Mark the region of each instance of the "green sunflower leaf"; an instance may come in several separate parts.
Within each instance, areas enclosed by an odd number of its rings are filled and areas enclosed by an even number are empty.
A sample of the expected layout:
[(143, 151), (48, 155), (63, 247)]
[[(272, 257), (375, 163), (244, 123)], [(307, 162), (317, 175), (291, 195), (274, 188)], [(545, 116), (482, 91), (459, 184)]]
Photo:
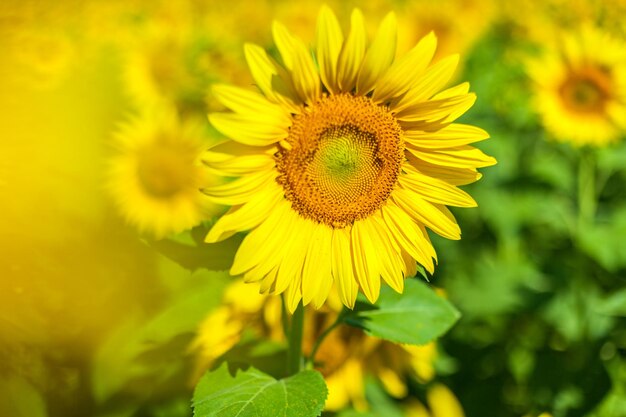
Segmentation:
[(399, 294), (389, 287), (382, 287), (379, 299), (376, 304), (371, 304), (365, 301), (359, 301), (353, 311), (346, 314), (343, 321), (350, 325), (364, 329), (367, 334), (394, 342), (419, 345), (425, 344), (446, 333), (460, 317), (460, 314), (453, 305), (444, 298), (436, 294), (427, 284), (415, 279), (406, 279), (404, 293)]
[(234, 376), (230, 374), (228, 367), (223, 365), (216, 370), (205, 374), (196, 387), (193, 398), (194, 417), (278, 417), (316, 417), (321, 414), (327, 395), (327, 389), (323, 378), (319, 372), (311, 370), (306, 370), (287, 378), (278, 380), (253, 368), (243, 371), (238, 371)]

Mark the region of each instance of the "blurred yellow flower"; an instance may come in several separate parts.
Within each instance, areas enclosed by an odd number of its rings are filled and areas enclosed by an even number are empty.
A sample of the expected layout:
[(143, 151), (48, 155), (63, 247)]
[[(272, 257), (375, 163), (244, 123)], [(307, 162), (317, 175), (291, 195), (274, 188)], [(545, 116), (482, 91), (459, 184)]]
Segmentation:
[(211, 82), (229, 80), (249, 84), (249, 76), (240, 63), (241, 54), (238, 42), (235, 48), (229, 37), (219, 38), (214, 28), (218, 25), (218, 16), (213, 16), (215, 20), (211, 26), (202, 26), (206, 21), (194, 16), (194, 8), (187, 4), (181, 3), (168, 3), (148, 14), (150, 18), (138, 34), (120, 45), (124, 52), (124, 80), (126, 89), (130, 97), (139, 108), (167, 105), (175, 107), (184, 116), (205, 113), (208, 88)]
[(146, 232), (157, 238), (191, 228), (216, 213), (218, 206), (211, 203), (198, 189), (214, 182), (208, 171), (201, 167), (200, 157), (205, 148), (209, 146), (202, 130), (202, 126), (191, 122), (181, 123), (173, 111), (165, 111), (136, 118), (126, 125), (117, 133), (116, 142), (118, 152), (110, 160), (109, 187), (117, 205), (127, 221), (135, 226), (142, 232)]
[(227, 184), (204, 189), (213, 202), (235, 206), (215, 224), (205, 240), (213, 243), (240, 231), (251, 230), (237, 252), (230, 274), (243, 275), (247, 282), (260, 282), (262, 292), (285, 293), (288, 310), (294, 311), (300, 301), (318, 308), (324, 303), (335, 281), (343, 305), (353, 307), (359, 288), (372, 303), (378, 298), (382, 277), (395, 291), (403, 292), (404, 278), (416, 274), (416, 260), (432, 273), (436, 256), (425, 227), (449, 239), (460, 239), (460, 228), (446, 206), (475, 207), (474, 199), (457, 187), (480, 179), (477, 168), (495, 164), (495, 160), (470, 145), (489, 136), (477, 127), (451, 123), (473, 105), (475, 98), (465, 83), (441, 92), (455, 70), (459, 56), (451, 56), (429, 66), (436, 48), (435, 35), (426, 36), (405, 56), (395, 61), (396, 19), (392, 12), (385, 17), (372, 43), (368, 43), (361, 11), (353, 10), (351, 30), (345, 38), (332, 10), (323, 7), (319, 16), (314, 60), (305, 44), (278, 22), (273, 25), (274, 40), (282, 58), (282, 65), (272, 60), (260, 46), (246, 44), (246, 57), (260, 93), (228, 86), (215, 86), (213, 93), (232, 113), (210, 114), (212, 124), (232, 141), (206, 154), (205, 163), (226, 177), (240, 177)]
[[(371, 375), (379, 379), (388, 393), (398, 399), (407, 395), (406, 377), (411, 376), (423, 383), (430, 381), (435, 375), (433, 364), (436, 354), (436, 346), (433, 342), (424, 346), (399, 345), (366, 335), (361, 329), (341, 325), (329, 334), (316, 352), (314, 366), (324, 375), (329, 391), (325, 409), (336, 411), (351, 405), (360, 410), (369, 408), (365, 397), (364, 376)], [(285, 341), (281, 317), (282, 308), (280, 298), (258, 293), (257, 289), (241, 280), (235, 280), (226, 290), (220, 307), (209, 314), (199, 328), (197, 336), (190, 346), (190, 350), (196, 354), (197, 360), (196, 377), (212, 366), (218, 358), (236, 345), (246, 332), (258, 338), (264, 338), (277, 342)], [(305, 317), (303, 348), (303, 353), (309, 357), (319, 336), (336, 320), (343, 305), (336, 292), (332, 292), (323, 309), (310, 311)]]
[(461, 405), (456, 397), (449, 388), (441, 384), (436, 384), (427, 390), (427, 394), (428, 410), (423, 404), (416, 400), (410, 399), (405, 409), (407, 417), (466, 417)]
[(535, 84), (535, 107), (541, 116), (546, 129), (558, 140), (570, 142), (577, 146), (588, 145), (603, 146), (615, 141), (623, 134), (626, 127), (626, 45), (623, 41), (612, 38), (598, 29), (586, 26), (578, 32), (565, 34), (557, 47), (548, 48), (541, 58), (530, 61), (528, 65), (528, 71)]
[(274, 341), (283, 341), (282, 317), (282, 309), (281, 300), (276, 297), (268, 297), (259, 293), (254, 287), (246, 284), (241, 280), (236, 280), (225, 290), (220, 307), (208, 314), (200, 326), (197, 335), (188, 349), (196, 354), (197, 360), (195, 378), (199, 378), (205, 370), (211, 367), (219, 357), (235, 346), (241, 339), (244, 331), (250, 332), (257, 337), (266, 337)]
[(498, 2), (498, 13), (501, 21), (512, 30), (514, 35), (540, 43), (545, 43), (547, 39), (557, 36), (564, 31), (575, 31), (583, 25), (595, 25), (616, 36), (626, 36), (626, 29), (623, 23), (623, 17), (626, 12), (626, 1), (622, 0), (546, 0), (539, 2), (535, 0), (518, 0), (514, 2)]
[(186, 108), (202, 102), (202, 86), (197, 78), (193, 76), (188, 67), (189, 42), (188, 38), (189, 28), (174, 29), (158, 26), (150, 28), (144, 33), (140, 42), (135, 47), (129, 47), (126, 54), (125, 75), (125, 84), (130, 95), (139, 107), (150, 107), (162, 105), (169, 105)]
[[(406, 377), (411, 376), (422, 382), (428, 382), (435, 376), (433, 364), (436, 354), (436, 345), (432, 343), (422, 346), (399, 345), (369, 336), (359, 329), (343, 326), (330, 333), (320, 346), (315, 357), (315, 366), (324, 376), (329, 389), (326, 405), (327, 410), (337, 411), (351, 404), (355, 409), (363, 410), (369, 408), (365, 399), (364, 376), (371, 375), (376, 377), (382, 384), (388, 394), (396, 398), (404, 398), (408, 392)], [(323, 331), (336, 319), (337, 311), (327, 309), (316, 311), (305, 325), (304, 352), (309, 355), (314, 343)]]
[(487, 31), (496, 15), (496, 9), (494, 0), (419, 0), (404, 3), (399, 13), (401, 26), (406, 29), (400, 38), (399, 50), (408, 50), (422, 37), (433, 31), (438, 38), (438, 48), (435, 56), (435, 60), (453, 53), (465, 53)]

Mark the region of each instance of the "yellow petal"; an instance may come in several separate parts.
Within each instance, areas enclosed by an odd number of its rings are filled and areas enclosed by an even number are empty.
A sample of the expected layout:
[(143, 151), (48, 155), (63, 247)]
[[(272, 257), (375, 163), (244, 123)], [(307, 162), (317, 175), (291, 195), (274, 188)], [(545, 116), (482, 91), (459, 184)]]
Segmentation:
[[(268, 274), (273, 271), (275, 274), (275, 271), (278, 267), (278, 259), (271, 259), (272, 262), (260, 261), (252, 268), (242, 274), (243, 281), (246, 285), (251, 284), (257, 284), (257, 293), (260, 295), (265, 292), (269, 292), (269, 288), (272, 284), (271, 282), (267, 282)], [(263, 281), (267, 284), (263, 289), (259, 286), (263, 285)], [(275, 279), (275, 275), (272, 275), (271, 279)]]
[(258, 154), (235, 156), (228, 154), (209, 152), (204, 152), (202, 161), (207, 167), (211, 171), (218, 175), (227, 176), (238, 176), (271, 169), (275, 164), (274, 158), (267, 154)]
[(337, 65), (343, 42), (343, 36), (341, 28), (336, 17), (332, 11), (327, 5), (322, 5), (318, 19), (316, 41), (316, 54), (320, 72), (321, 79), (329, 92), (336, 93), (340, 92), (337, 80)]
[(294, 55), (294, 65), (292, 82), (295, 90), (304, 102), (311, 104), (321, 97), (321, 90), (319, 74), (311, 56), (309, 52), (302, 43), (298, 43)]
[(428, 121), (438, 120), (444, 123), (454, 120), (464, 113), (475, 103), (476, 96), (473, 92), (468, 94), (436, 100), (429, 100), (413, 104), (413, 105), (404, 109), (396, 114), (397, 119), (403, 122)]
[(353, 270), (350, 252), (350, 232), (346, 227), (344, 229), (334, 229), (332, 240), (332, 268), (334, 280), (337, 284), (338, 293), (343, 304), (349, 308), (353, 309), (358, 292), (358, 285)]
[(221, 160), (224, 155), (233, 156), (243, 156), (262, 154), (272, 156), (278, 151), (277, 147), (273, 145), (269, 145), (264, 148), (262, 147), (244, 145), (232, 140), (224, 140), (226, 141), (219, 142), (209, 147), (203, 158), (209, 162), (213, 161), (212, 156), (216, 156), (217, 160)]
[(285, 237), (287, 238), (291, 231), (282, 226), (286, 210), (290, 210), (289, 204), (285, 202), (277, 206), (273, 212), (255, 229), (250, 232), (243, 240), (235, 256), (230, 272), (231, 275), (239, 275), (253, 268), (261, 263), (266, 263), (272, 265), (278, 265), (280, 260), (275, 255), (279, 247), (284, 244)]
[(402, 294), (404, 287), (404, 277), (402, 271), (402, 264), (401, 251), (396, 241), (389, 236), (388, 230), (381, 215), (378, 213), (367, 218), (372, 222), (372, 228), (378, 234), (376, 240), (380, 242), (379, 251), (382, 252), (379, 256), (381, 271), (381, 275), (387, 284), (397, 292)]
[(399, 177), (399, 181), (402, 186), (416, 193), (424, 199), (431, 202), (452, 206), (461, 207), (476, 207), (477, 203), (468, 193), (440, 179), (427, 176), (414, 169), (407, 168), (405, 174)]
[(412, 277), (414, 277), (417, 273), (417, 263), (415, 259), (410, 256), (407, 252), (403, 250), (402, 252), (402, 256), (404, 263), (404, 268), (405, 278)]
[(404, 135), (405, 141), (418, 147), (425, 148), (441, 148), (456, 147), (484, 140), (489, 138), (489, 134), (484, 130), (474, 126), (462, 124), (453, 123), (437, 131), (432, 132), (424, 131), (406, 131)]
[(409, 162), (424, 174), (434, 178), (438, 178), (451, 184), (456, 186), (469, 184), (478, 180), (482, 177), (481, 173), (477, 172), (475, 168), (457, 168), (433, 164), (420, 160), (413, 155), (409, 153), (406, 155)]
[(285, 226), (291, 230), (299, 230), (299, 233), (292, 233), (289, 239), (289, 245), (285, 245), (285, 250), (282, 263), (276, 279), (276, 288), (273, 290), (277, 293), (281, 293), (286, 290), (289, 285), (294, 279), (294, 277), (302, 275), (302, 270), (309, 245), (308, 237), (311, 235), (314, 224), (304, 219), (292, 210), (288, 210), (285, 214)]
[(422, 405), (419, 401), (414, 399), (410, 397), (406, 402), (405, 409), (405, 417), (432, 417), (424, 405)]
[(452, 76), (458, 63), (459, 55), (452, 55), (441, 60), (428, 68), (411, 87), (404, 96), (391, 105), (391, 110), (395, 112), (399, 112), (408, 107), (431, 98), (434, 94), (442, 89)]
[(383, 20), (374, 39), (371, 44), (363, 60), (357, 79), (356, 92), (359, 94), (366, 94), (375, 88), (376, 84), (387, 70), (392, 63), (396, 53), (397, 31), (397, 23), (395, 14), (391, 11)]
[(456, 240), (460, 239), (461, 230), (458, 224), (441, 211), (435, 206), (416, 195), (402, 188), (396, 188), (392, 195), (392, 199), (396, 204), (413, 218), (440, 235), (449, 239)]
[(249, 230), (255, 227), (265, 220), (275, 208), (277, 204), (281, 201), (283, 197), (279, 187), (268, 187), (268, 191), (260, 192), (242, 206), (232, 208), (215, 223), (205, 238), (205, 242), (212, 243), (223, 240), (240, 231)]
[(377, 372), (378, 377), (384, 386), (386, 391), (391, 395), (396, 398), (401, 398), (406, 396), (407, 392), (407, 387), (403, 379), (401, 379), (396, 371), (386, 367), (381, 367)]
[(380, 268), (377, 250), (374, 244), (374, 239), (375, 233), (371, 228), (370, 222), (366, 220), (354, 222), (351, 233), (351, 251), (355, 275), (361, 289), (368, 300), (373, 303), (377, 300), (380, 290)]
[(280, 53), (284, 66), (289, 70), (293, 70), (294, 63), (293, 56), (293, 52), (295, 45), (295, 38), (284, 25), (274, 20), (272, 27), (272, 34), (277, 48)]
[(205, 188), (201, 190), (213, 202), (226, 205), (235, 205), (242, 204), (252, 199), (259, 191), (259, 189), (266, 189), (271, 186), (275, 181), (276, 173), (272, 170), (268, 170), (242, 177), (228, 183)]
[(462, 407), (455, 395), (445, 386), (441, 384), (436, 384), (427, 391), (427, 396), (428, 404), (431, 410), (432, 417), (465, 417)]
[(433, 256), (434, 250), (423, 232), (415, 222), (403, 211), (394, 204), (387, 204), (382, 208), (383, 218), (393, 237), (407, 253), (421, 264), (430, 272), (434, 272)]
[(285, 213), (285, 227), (291, 230), (298, 230), (300, 233), (292, 233), (289, 237), (288, 243), (284, 242), (285, 252), (284, 250), (281, 266), (277, 276), (275, 290), (276, 293), (280, 293), (286, 290), (290, 283), (296, 279), (301, 282), (302, 271), (308, 247), (308, 237), (311, 235), (314, 224), (311, 222), (301, 217), (291, 209)]
[(311, 55), (307, 48), (301, 40), (291, 34), (288, 29), (278, 22), (274, 22), (272, 30), (275, 42), (280, 53), (286, 68), (292, 71), (292, 83), (295, 91), (302, 100), (309, 104), (313, 103), (321, 95), (319, 76)]
[(285, 300), (286, 306), (289, 312), (293, 314), (298, 306), (302, 298), (301, 289), (301, 278), (298, 274), (294, 279), (288, 287), (285, 293)]
[(256, 92), (229, 85), (214, 85), (211, 90), (213, 94), (222, 104), (236, 113), (246, 115), (251, 113), (259, 116), (271, 123), (288, 128), (291, 124), (291, 118), (288, 112), (282, 107), (271, 102), (264, 96)]
[(223, 134), (235, 141), (246, 145), (255, 146), (265, 146), (274, 144), (287, 137), (288, 135), (287, 127), (265, 122), (260, 116), (248, 114), (244, 116), (239, 114), (231, 113), (214, 113), (209, 115), (209, 120), (214, 127)]
[(418, 158), (432, 164), (458, 168), (470, 168), (472, 169), (494, 165), (498, 162), (493, 157), (485, 155), (482, 151), (469, 145), (446, 149), (429, 150), (423, 150), (407, 146), (407, 150)]
[(257, 86), (266, 97), (273, 102), (282, 104), (292, 113), (298, 113), (299, 110), (294, 101), (295, 94), (291, 91), (290, 83), (283, 78), (284, 75), (278, 65), (273, 62), (264, 49), (257, 45), (248, 43), (244, 45), (244, 51), (247, 62), (254, 80)]
[(337, 76), (339, 87), (343, 92), (349, 92), (356, 86), (356, 79), (364, 57), (367, 46), (367, 36), (363, 16), (359, 9), (354, 9), (351, 16), (351, 29), (349, 34), (344, 43), (338, 59)]
[(407, 91), (411, 86), (414, 79), (422, 73), (431, 61), (435, 52), (437, 41), (433, 32), (430, 32), (427, 36), (423, 37), (413, 49), (394, 63), (387, 71), (377, 84), (372, 97), (375, 102), (384, 102), (388, 100), (399, 96)]
[(259, 290), (260, 293), (263, 294), (270, 292), (272, 287), (274, 286), (278, 269), (278, 265), (274, 265), (269, 272), (261, 274), (265, 277), (260, 281)]
[(332, 228), (322, 224), (317, 224), (313, 229), (313, 233), (308, 236), (309, 245), (306, 256), (302, 273), (302, 290), (303, 304), (306, 305), (314, 299), (318, 300), (322, 300), (321, 304), (315, 303), (315, 307), (319, 308), (323, 302), (327, 298), (330, 287), (328, 284), (332, 282), (331, 254), (332, 236)]
[(470, 86), (468, 82), (464, 82), (458, 85), (447, 89), (436, 94), (431, 98), (434, 100), (454, 97), (455, 96), (467, 94)]

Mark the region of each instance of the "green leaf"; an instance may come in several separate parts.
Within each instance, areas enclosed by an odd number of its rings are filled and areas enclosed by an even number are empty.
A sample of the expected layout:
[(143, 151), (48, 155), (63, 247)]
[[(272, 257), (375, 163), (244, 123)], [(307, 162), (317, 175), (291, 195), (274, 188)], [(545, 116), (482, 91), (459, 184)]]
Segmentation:
[(623, 244), (623, 237), (626, 232), (626, 207), (620, 205), (614, 209), (612, 213), (605, 218), (593, 225), (580, 228), (577, 232), (577, 241), (583, 251), (584, 251), (601, 265), (609, 271), (614, 272), (626, 266), (626, 245)]
[(607, 362), (606, 366), (611, 376), (612, 384), (612, 388), (593, 412), (587, 415), (587, 417), (616, 417), (626, 415), (626, 362), (617, 356)]
[(403, 417), (404, 415), (397, 402), (393, 400), (383, 388), (381, 382), (371, 377), (367, 377), (365, 383), (365, 391), (368, 402), (371, 406), (373, 412), (380, 416), (389, 417)]
[(368, 334), (398, 343), (415, 344), (419, 345), (428, 343), (448, 331), (461, 315), (447, 300), (437, 294), (426, 284), (416, 279), (406, 279), (404, 293), (400, 295), (387, 286), (381, 288), (381, 292), (378, 302), (373, 305), (364, 301), (358, 303), (354, 311), (347, 314), (344, 319), (345, 323), (364, 329)]
[(47, 417), (46, 406), (43, 397), (39, 391), (25, 379), (19, 376), (5, 376), (0, 379), (0, 415), (4, 416), (19, 417)]
[[(190, 273), (165, 258), (163, 266), (179, 287), (174, 292), (171, 299), (158, 311), (147, 317), (140, 314), (134, 317), (129, 317), (128, 321), (113, 332), (99, 348), (94, 357), (92, 380), (92, 387), (96, 401), (102, 403), (118, 392), (141, 386), (142, 395), (148, 395), (181, 373), (184, 363), (184, 353), (199, 324), (208, 313), (220, 303), (222, 291), (229, 279), (227, 273), (202, 270)], [(138, 385), (138, 380), (147, 380), (151, 383)]]
[(265, 373), (278, 378), (286, 376), (286, 371), (285, 362), (287, 359), (287, 350), (285, 344), (276, 342), (269, 340), (259, 340), (257, 336), (252, 334), (248, 335), (244, 334), (241, 341), (222, 356), (216, 366), (226, 361), (231, 372), (237, 369), (246, 369), (251, 366)]
[(241, 235), (236, 235), (219, 243), (205, 243), (203, 239), (209, 229), (199, 226), (190, 231), (162, 240), (154, 240), (146, 239), (146, 244), (186, 269), (192, 271), (204, 268), (214, 271), (228, 270), (232, 264), (235, 254), (243, 238)]
[(379, 414), (370, 411), (366, 412), (362, 412), (354, 410), (344, 410), (339, 414), (335, 417), (385, 417)]
[(277, 380), (253, 368), (246, 371), (238, 371), (234, 377), (229, 372), (226, 366), (222, 366), (215, 371), (206, 373), (196, 387), (193, 398), (194, 416), (199, 417), (316, 417), (320, 415), (324, 405), (327, 394), (327, 389), (322, 376), (317, 371), (307, 370), (285, 379)]
[(612, 316), (619, 316), (626, 317), (626, 289), (622, 289), (610, 295), (599, 303), (597, 311), (598, 313), (607, 315)]

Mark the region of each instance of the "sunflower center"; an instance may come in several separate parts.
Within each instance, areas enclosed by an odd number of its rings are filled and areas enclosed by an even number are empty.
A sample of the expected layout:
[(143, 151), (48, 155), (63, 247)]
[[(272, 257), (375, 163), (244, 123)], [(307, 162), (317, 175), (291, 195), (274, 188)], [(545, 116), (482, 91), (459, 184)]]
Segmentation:
[(166, 199), (174, 196), (188, 187), (193, 177), (193, 156), (188, 152), (184, 152), (166, 143), (159, 143), (158, 146), (151, 146), (143, 150), (140, 155), (137, 166), (137, 174), (141, 185), (145, 192), (155, 198), (162, 199)]
[(595, 68), (586, 68), (579, 72), (570, 76), (563, 84), (560, 91), (565, 104), (569, 108), (573, 111), (581, 113), (601, 113), (604, 109), (606, 103), (610, 97), (610, 81), (609, 76), (605, 71)]
[(389, 196), (396, 182), (404, 156), (402, 131), (392, 114), (384, 107), (377, 106), (369, 98), (346, 95), (332, 95), (317, 102), (295, 117), (286, 141), (288, 145), (277, 153), (278, 181), (284, 188), (286, 198), (292, 203), (292, 207), (304, 217), (335, 227), (344, 227), (360, 219), (367, 217), (379, 208)]

